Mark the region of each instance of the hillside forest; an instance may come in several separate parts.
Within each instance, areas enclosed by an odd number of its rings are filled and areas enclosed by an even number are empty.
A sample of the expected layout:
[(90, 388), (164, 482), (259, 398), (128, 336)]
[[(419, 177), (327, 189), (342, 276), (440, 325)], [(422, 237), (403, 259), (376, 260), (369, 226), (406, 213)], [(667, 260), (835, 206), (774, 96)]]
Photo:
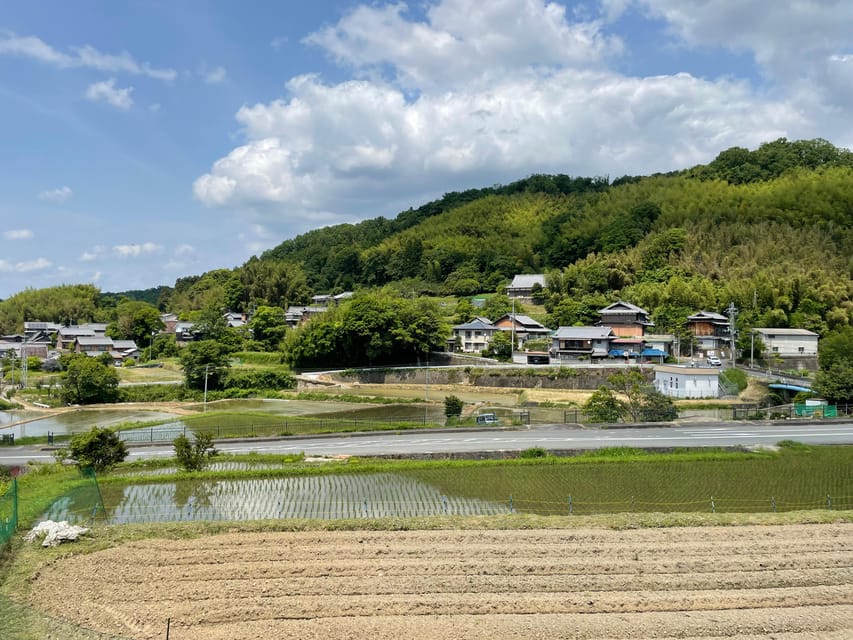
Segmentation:
[[(732, 302), (739, 310), (738, 327), (803, 327), (825, 336), (853, 325), (853, 153), (822, 140), (789, 141), (783, 138), (750, 150), (737, 147), (722, 151), (712, 162), (672, 173), (618, 178), (533, 175), (513, 183), (453, 193), (389, 219), (381, 217), (314, 230), (286, 241), (240, 266), (179, 278), (172, 286), (105, 294), (89, 283), (22, 291), (0, 303), (0, 333), (21, 332), (24, 319), (71, 323), (95, 321), (116, 323), (131, 302), (194, 321), (212, 310), (253, 311), (268, 307), (267, 317), (280, 318), (287, 306), (308, 304), (315, 293), (380, 291), (382, 299), (469, 298), (500, 293), (516, 273), (546, 273), (538, 319), (550, 327), (595, 322), (598, 309), (620, 298), (650, 310), (658, 332), (681, 333), (687, 315), (702, 309), (720, 312)], [(431, 320), (404, 340), (409, 347), (394, 352), (406, 357), (443, 345), (442, 329)], [(297, 337), (274, 332), (250, 346), (266, 350), (297, 349)], [(369, 336), (344, 357), (348, 365), (368, 360)], [(444, 321), (465, 321), (475, 308), (461, 304), (456, 318), (444, 313)], [(416, 307), (394, 303), (409, 324)], [(353, 302), (376, 316), (382, 313), (357, 297)], [(359, 315), (343, 308), (335, 313), (359, 323)]]

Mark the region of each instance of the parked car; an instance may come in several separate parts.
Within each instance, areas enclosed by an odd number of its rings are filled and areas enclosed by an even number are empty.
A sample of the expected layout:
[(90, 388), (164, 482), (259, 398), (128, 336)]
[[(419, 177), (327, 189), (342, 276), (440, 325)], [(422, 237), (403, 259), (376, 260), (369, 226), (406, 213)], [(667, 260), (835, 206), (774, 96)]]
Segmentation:
[(722, 363), (720, 359), (716, 356), (709, 356), (707, 359), (707, 363), (712, 366), (722, 366)]

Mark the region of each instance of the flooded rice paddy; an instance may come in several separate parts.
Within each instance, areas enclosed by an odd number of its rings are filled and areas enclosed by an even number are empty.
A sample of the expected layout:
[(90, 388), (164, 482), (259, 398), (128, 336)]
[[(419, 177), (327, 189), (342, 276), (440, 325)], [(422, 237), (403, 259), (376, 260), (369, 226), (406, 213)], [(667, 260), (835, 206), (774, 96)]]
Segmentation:
[(189, 521), (228, 521), (297, 518), (325, 519), (432, 516), (437, 515), (491, 515), (510, 512), (506, 504), (462, 496), (446, 495), (432, 485), (399, 474), (377, 473), (278, 478), (222, 480), (182, 480), (157, 484), (101, 485), (99, 495), (96, 486), (89, 485), (67, 495), (53, 505), (43, 518), (57, 521), (88, 522), (103, 517), (111, 524)]

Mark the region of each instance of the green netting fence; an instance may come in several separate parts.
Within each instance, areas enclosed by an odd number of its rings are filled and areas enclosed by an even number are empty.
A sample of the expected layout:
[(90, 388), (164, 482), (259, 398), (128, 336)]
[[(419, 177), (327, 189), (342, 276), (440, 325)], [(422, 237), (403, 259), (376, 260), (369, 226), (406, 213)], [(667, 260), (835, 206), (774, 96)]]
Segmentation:
[(18, 521), (18, 493), (17, 480), (13, 478), (11, 484), (2, 496), (0, 496), (0, 547), (9, 542), (17, 527)]

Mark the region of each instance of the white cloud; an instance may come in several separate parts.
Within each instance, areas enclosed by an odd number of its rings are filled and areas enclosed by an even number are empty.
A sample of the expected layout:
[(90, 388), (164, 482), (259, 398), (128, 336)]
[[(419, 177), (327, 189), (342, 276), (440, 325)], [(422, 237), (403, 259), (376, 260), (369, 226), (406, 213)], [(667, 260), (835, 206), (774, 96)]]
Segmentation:
[(29, 229), (17, 229), (13, 230), (8, 230), (3, 232), (3, 238), (10, 240), (25, 240), (32, 239), (34, 235), (33, 231)]
[(428, 5), (426, 22), (416, 22), (405, 19), (406, 5), (399, 3), (378, 7), (358, 6), (334, 25), (308, 36), (305, 41), (323, 48), (338, 62), (360, 69), (378, 69), (387, 64), (393, 65), (397, 80), (403, 87), (423, 89), (469, 86), (471, 82), (489, 83), (509, 72), (537, 67), (595, 66), (608, 56), (620, 52), (622, 46), (619, 39), (602, 33), (598, 22), (570, 22), (563, 6), (553, 2), (545, 3), (540, 0), (491, 0), (487, 2), (471, 2), (467, 0), (444, 0)]
[(219, 66), (211, 70), (204, 71), (203, 76), (204, 82), (212, 85), (224, 83), (227, 78), (227, 70), (223, 67)]
[(39, 199), (50, 202), (61, 204), (69, 200), (73, 195), (72, 189), (66, 186), (58, 188), (44, 191), (38, 194)]
[(192, 245), (186, 244), (179, 244), (175, 249), (175, 256), (183, 256), (190, 255), (195, 253), (195, 249)]
[(285, 36), (278, 36), (271, 39), (270, 46), (277, 51), (283, 47), (288, 41), (288, 38)]
[(124, 73), (134, 75), (141, 75), (160, 80), (171, 81), (176, 78), (178, 72), (169, 68), (155, 68), (146, 62), (140, 63), (127, 52), (116, 54), (105, 54), (89, 45), (70, 47), (70, 53), (65, 53), (57, 50), (36, 36), (19, 36), (10, 32), (0, 33), (0, 54), (29, 58), (61, 69), (70, 68), (88, 68), (113, 73)]
[(14, 263), (0, 259), (0, 271), (7, 272), (14, 272), (23, 273), (45, 269), (52, 266), (52, 262), (42, 257), (29, 261), (23, 261)]
[(157, 253), (162, 251), (163, 247), (159, 245), (149, 242), (145, 242), (147, 243), (139, 244), (117, 245), (113, 247), (113, 252), (121, 257), (138, 257), (143, 255)]
[(113, 78), (90, 85), (85, 93), (85, 97), (92, 101), (103, 101), (114, 107), (125, 110), (129, 109), (133, 104), (131, 94), (134, 89), (133, 87), (119, 88), (115, 86), (116, 80)]
[[(731, 76), (705, 79), (686, 73), (635, 78), (612, 70), (612, 61), (624, 53), (622, 42), (608, 33), (606, 23), (570, 16), (561, 4), (539, 0), (438, 0), (428, 4), (423, 19), (411, 19), (405, 4), (358, 6), (336, 24), (309, 36), (306, 42), (323, 48), (337, 62), (352, 69), (356, 79), (330, 85), (314, 74), (291, 78), (282, 99), (242, 107), (236, 115), (246, 139), (194, 182), (194, 195), (206, 204), (244, 211), (268, 225), (316, 226), (368, 215), (386, 215), (447, 190), (516, 179), (537, 171), (589, 175), (645, 174), (687, 167), (710, 159), (732, 145), (752, 147), (777, 137), (832, 137), (834, 132), (849, 132), (849, 109), (832, 116), (827, 94), (853, 91), (853, 64), (843, 52), (823, 50), (824, 93), (792, 90), (793, 81), (777, 92)], [(796, 23), (796, 10), (785, 21), (774, 13), (768, 19), (773, 28), (763, 42), (757, 2), (729, 0), (706, 4), (697, 0), (607, 0), (599, 6), (607, 20), (621, 15), (630, 4), (668, 22), (685, 47), (751, 47), (759, 61), (781, 57), (788, 28)], [(717, 5), (727, 18), (732, 34), (713, 15)], [(816, 109), (804, 108), (806, 95)], [(755, 28), (736, 24), (741, 19)]]
[(97, 260), (96, 259), (100, 256), (96, 253), (89, 252), (85, 250), (78, 260), (85, 262)]

